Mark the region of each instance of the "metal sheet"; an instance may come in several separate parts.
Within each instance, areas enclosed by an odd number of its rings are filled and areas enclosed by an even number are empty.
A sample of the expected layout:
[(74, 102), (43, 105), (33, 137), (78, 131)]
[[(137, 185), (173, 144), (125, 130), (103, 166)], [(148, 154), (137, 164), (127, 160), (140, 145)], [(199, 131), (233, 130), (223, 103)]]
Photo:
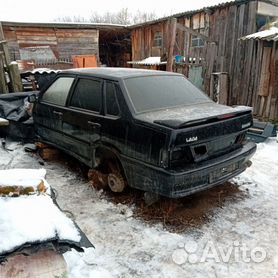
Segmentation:
[(271, 27), (270, 29), (254, 33), (241, 38), (241, 40), (252, 40), (250, 39), (257, 40), (276, 41), (278, 40), (278, 28), (276, 27)]

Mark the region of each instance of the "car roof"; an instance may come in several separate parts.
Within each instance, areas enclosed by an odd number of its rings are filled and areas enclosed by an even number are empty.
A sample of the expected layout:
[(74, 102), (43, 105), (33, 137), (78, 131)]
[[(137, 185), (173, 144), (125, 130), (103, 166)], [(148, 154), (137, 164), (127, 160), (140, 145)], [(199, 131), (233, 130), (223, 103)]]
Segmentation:
[(100, 67), (96, 68), (81, 68), (65, 70), (60, 72), (61, 73), (71, 73), (85, 75), (95, 76), (104, 78), (115, 79), (124, 79), (133, 77), (148, 76), (153, 76), (162, 75), (160, 76), (171, 75), (175, 76), (180, 75), (180, 74), (163, 71), (154, 70), (140, 69), (129, 68), (103, 67)]

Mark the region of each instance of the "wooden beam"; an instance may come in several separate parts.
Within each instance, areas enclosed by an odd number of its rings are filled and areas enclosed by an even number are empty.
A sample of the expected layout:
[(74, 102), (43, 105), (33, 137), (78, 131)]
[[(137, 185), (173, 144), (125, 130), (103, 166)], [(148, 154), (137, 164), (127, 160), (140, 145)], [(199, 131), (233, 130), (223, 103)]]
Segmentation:
[(8, 89), (6, 82), (6, 78), (4, 68), (4, 64), (2, 59), (3, 55), (0, 54), (0, 94), (4, 93), (8, 93), (9, 92)]
[(23, 91), (23, 87), (20, 74), (19, 68), (17, 63), (15, 62), (13, 62), (9, 64), (9, 71), (12, 85), (14, 93), (15, 92), (21, 92)]
[(167, 60), (166, 70), (172, 72), (173, 70), (173, 59), (174, 59), (173, 55), (174, 47), (176, 39), (176, 32), (177, 20), (176, 18), (172, 18), (170, 21), (169, 30), (170, 38), (168, 43), (169, 43), (168, 47)]
[(211, 39), (207, 36), (196, 31), (191, 28), (185, 26), (179, 23), (178, 22), (176, 28), (186, 32), (198, 37), (199, 37), (206, 41), (211, 42)]
[(6, 40), (5, 39), (4, 33), (3, 31), (1, 21), (0, 24), (0, 41), (1, 41), (0, 45), (4, 53), (5, 58), (5, 62), (7, 66), (9, 65), (11, 61), (10, 58), (9, 52)]

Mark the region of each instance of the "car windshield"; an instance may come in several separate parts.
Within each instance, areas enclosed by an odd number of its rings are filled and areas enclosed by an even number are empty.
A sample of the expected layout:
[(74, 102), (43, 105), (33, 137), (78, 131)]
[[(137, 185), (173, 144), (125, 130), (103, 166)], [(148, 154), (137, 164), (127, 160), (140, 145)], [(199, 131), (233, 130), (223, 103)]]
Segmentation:
[(201, 90), (196, 87), (183, 76), (173, 75), (163, 75), (159, 76), (148, 76), (129, 78), (124, 81), (126, 86), (129, 97), (137, 113), (148, 111), (156, 110), (178, 106), (185, 105), (189, 105), (207, 102), (211, 101)]

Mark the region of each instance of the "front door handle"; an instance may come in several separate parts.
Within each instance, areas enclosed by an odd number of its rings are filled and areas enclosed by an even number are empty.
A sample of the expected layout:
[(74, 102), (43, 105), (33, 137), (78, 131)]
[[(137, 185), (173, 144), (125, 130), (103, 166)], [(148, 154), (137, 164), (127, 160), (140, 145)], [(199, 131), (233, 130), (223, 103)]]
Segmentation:
[(89, 121), (88, 120), (88, 124), (94, 128), (100, 128), (101, 126), (101, 124), (95, 122)]

